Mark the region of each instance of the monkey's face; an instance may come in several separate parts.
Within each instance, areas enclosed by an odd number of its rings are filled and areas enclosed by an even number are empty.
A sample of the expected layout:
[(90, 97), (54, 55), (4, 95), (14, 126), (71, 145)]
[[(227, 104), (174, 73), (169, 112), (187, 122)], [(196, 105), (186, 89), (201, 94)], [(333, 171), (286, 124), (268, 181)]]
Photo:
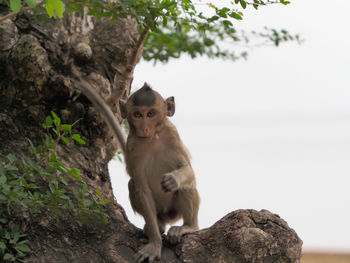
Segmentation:
[(175, 104), (174, 97), (170, 97), (165, 100), (162, 98), (160, 94), (153, 90), (145, 83), (143, 87), (137, 91), (129, 98), (127, 102), (119, 101), (121, 114), (122, 118), (127, 118), (130, 128), (130, 132), (138, 137), (143, 138), (153, 138), (160, 130), (167, 116), (173, 116), (175, 111)]
[(149, 107), (146, 106), (142, 107), (134, 107), (130, 113), (128, 120), (131, 130), (137, 137), (144, 138), (153, 138), (156, 134), (159, 129), (159, 127), (165, 117), (162, 111), (157, 110), (160, 107)]

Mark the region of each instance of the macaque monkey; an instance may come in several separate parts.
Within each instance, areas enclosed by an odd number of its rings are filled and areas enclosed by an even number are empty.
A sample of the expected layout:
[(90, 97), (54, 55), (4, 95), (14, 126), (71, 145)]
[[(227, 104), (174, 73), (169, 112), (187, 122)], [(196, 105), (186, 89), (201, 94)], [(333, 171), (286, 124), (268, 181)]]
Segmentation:
[(174, 222), (182, 218), (183, 226), (172, 226), (168, 232), (168, 238), (170, 242), (174, 243), (179, 241), (182, 235), (198, 230), (198, 218), (199, 200), (194, 173), (191, 166), (189, 154), (182, 142), (175, 126), (168, 120), (167, 116), (173, 116), (175, 109), (174, 96), (164, 100), (159, 93), (153, 90), (145, 83), (143, 87), (131, 95), (127, 102), (120, 101), (120, 108), (122, 117), (127, 119), (130, 129), (126, 145), (126, 165), (127, 171), (131, 178), (128, 185), (130, 201), (133, 209), (144, 217), (145, 221), (144, 231), (148, 238), (149, 243), (142, 247), (135, 255), (135, 260), (140, 263), (147, 259), (152, 262), (161, 256), (162, 240), (161, 235), (164, 231), (166, 224)]
[(128, 172), (131, 178), (128, 185), (131, 204), (133, 209), (144, 217), (146, 223), (144, 230), (150, 242), (135, 254), (135, 260), (140, 263), (147, 259), (152, 262), (161, 256), (162, 241), (161, 234), (165, 232), (165, 225), (183, 219), (183, 226), (172, 226), (168, 232), (168, 238), (171, 243), (175, 243), (179, 241), (182, 235), (198, 230), (198, 221), (199, 197), (196, 187), (195, 177), (190, 162), (190, 157), (178, 134), (176, 127), (166, 118), (174, 115), (175, 107), (174, 96), (165, 100), (145, 83), (143, 87), (134, 93), (126, 102), (120, 101), (120, 108), (122, 117), (127, 119), (130, 129), (126, 145), (123, 133), (118, 122), (110, 108), (89, 84), (73, 69), (73, 73), (80, 81), (80, 89), (101, 113), (117, 138), (125, 157)]

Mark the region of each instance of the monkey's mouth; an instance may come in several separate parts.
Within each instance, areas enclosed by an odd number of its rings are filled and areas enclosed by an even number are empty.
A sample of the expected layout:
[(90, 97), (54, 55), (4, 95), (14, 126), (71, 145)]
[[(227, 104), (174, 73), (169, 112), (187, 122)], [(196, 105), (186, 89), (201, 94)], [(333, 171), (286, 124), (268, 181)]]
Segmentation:
[(145, 136), (137, 135), (138, 138), (143, 139), (151, 138), (154, 136)]
[(152, 138), (154, 135), (154, 133), (147, 133), (141, 132), (137, 132), (136, 135), (138, 138)]
[(137, 134), (137, 137), (140, 139), (146, 140), (148, 139), (152, 141), (154, 139), (158, 139), (159, 137), (157, 133), (154, 133), (151, 135)]

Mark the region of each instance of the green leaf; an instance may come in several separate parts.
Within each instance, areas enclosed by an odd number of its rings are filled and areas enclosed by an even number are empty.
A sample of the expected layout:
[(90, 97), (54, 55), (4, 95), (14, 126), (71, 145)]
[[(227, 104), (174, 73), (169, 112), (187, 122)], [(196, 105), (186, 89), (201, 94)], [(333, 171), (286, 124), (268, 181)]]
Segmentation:
[(6, 253), (3, 258), (5, 260), (9, 260), (14, 259), (14, 256), (8, 253)]
[(220, 17), (216, 15), (212, 16), (212, 17), (207, 19), (208, 22), (210, 23), (216, 21), (220, 19)]
[(87, 193), (88, 192), (88, 188), (86, 182), (83, 182), (83, 192)]
[[(59, 126), (61, 123), (61, 119), (54, 113), (56, 112), (51, 111), (51, 113), (54, 119), (53, 121), (55, 125), (55, 126)], [(53, 14), (53, 7), (54, 9), (53, 1), (55, 0), (47, 0), (47, 6), (50, 2), (51, 7), (49, 8), (52, 8), (52, 13), (51, 17), (49, 13), (48, 13), (51, 18)]]
[(228, 8), (223, 8), (218, 10), (217, 9), (217, 13), (220, 17), (227, 18), (227, 12), (231, 10)]
[(17, 244), (15, 247), (16, 250), (23, 252), (27, 252), (27, 253), (31, 251), (31, 250), (27, 245), (23, 244)]
[(54, 8), (53, 4), (51, 0), (46, 0), (46, 9), (47, 13), (51, 19), (53, 17), (54, 9)]
[(107, 214), (102, 214), (102, 219), (105, 225), (106, 224), (108, 223), (108, 219), (106, 215)]
[(166, 16), (162, 16), (163, 22), (162, 20), (163, 26), (163, 27), (167, 27), (166, 26), (168, 22), (167, 17)]
[(232, 27), (233, 26), (232, 22), (228, 20), (224, 20), (223, 23), (226, 27)]
[(5, 168), (9, 171), (15, 172), (13, 171), (18, 171), (18, 168), (15, 166), (10, 165)]
[(45, 123), (43, 123), (43, 126), (45, 129), (51, 127), (53, 123), (53, 121), (51, 117), (52, 116), (47, 116), (45, 120)]
[(55, 184), (51, 183), (49, 183), (49, 186), (51, 193), (54, 193), (56, 190)]
[(45, 124), (48, 126), (46, 128), (50, 127), (51, 125), (52, 127), (53, 122), (53, 118), (52, 120), (51, 116), (47, 116), (45, 120)]
[(68, 124), (62, 124), (61, 127), (62, 130), (69, 134), (71, 134), (71, 130), (72, 126)]
[(69, 143), (69, 139), (63, 136), (62, 135), (61, 139), (67, 146)]
[(36, 151), (35, 149), (36, 154), (41, 154), (42, 153), (43, 147), (44, 146), (40, 145), (36, 148)]
[(5, 183), (6, 183), (7, 179), (8, 178), (4, 175), (0, 177), (0, 185), (1, 185)]
[(74, 134), (73, 133), (72, 138), (80, 144), (85, 145), (86, 143), (82, 138), (81, 140), (80, 134)]
[(63, 177), (59, 180), (66, 186), (68, 185), (68, 183), (65, 177)]
[(56, 157), (55, 153), (52, 153), (50, 156), (50, 160), (49, 158), (50, 162), (56, 162), (57, 161), (57, 157)]
[(34, 7), (36, 4), (35, 0), (23, 0), (29, 5), (27, 6)]
[(79, 174), (80, 176), (80, 170), (76, 168), (73, 168), (69, 170), (69, 173), (74, 174)]
[(58, 17), (61, 18), (62, 18), (65, 8), (65, 7), (64, 3), (60, 0), (52, 0), (54, 8)]
[(19, 233), (19, 225), (16, 225), (12, 228), (11, 233), (13, 235), (17, 233)]
[(19, 232), (15, 232), (14, 235), (13, 240), (10, 241), (10, 243), (15, 244), (18, 242), (20, 235), (20, 233)]
[[(18, 244), (23, 244), (28, 242), (28, 240), (23, 240), (17, 243)], [(25, 234), (21, 234), (21, 237), (25, 237), (26, 235)]]
[(233, 12), (229, 14), (231, 15), (230, 16), (233, 18), (237, 19), (238, 20), (242, 20), (243, 18), (237, 13)]
[(288, 1), (280, 0), (280, 4), (281, 3), (284, 5), (286, 5), (290, 4), (290, 1)]
[(10, 6), (11, 10), (15, 13), (18, 13), (20, 11), (21, 7), (21, 0), (10, 0)]
[(28, 208), (28, 207), (25, 202), (29, 203), (30, 202), (32, 201), (29, 199), (23, 199), (21, 203), (21, 204), (24, 208)]
[(80, 174), (80, 170), (75, 168), (74, 168), (70, 170), (69, 171), (69, 172), (72, 176), (74, 178), (80, 182), (82, 182), (82, 179)]
[[(65, 167), (60, 164), (58, 165), (56, 165), (57, 170), (62, 172), (63, 173), (67, 173), (68, 171)], [(56, 161), (59, 162), (61, 161)]]
[(6, 156), (7, 158), (10, 162), (10, 163), (14, 163), (17, 159), (16, 158), (13, 154), (9, 154)]
[(245, 1), (244, 0), (240, 0), (240, 3), (243, 9), (245, 9), (247, 5)]
[(70, 200), (69, 196), (62, 194), (60, 197), (60, 199), (66, 200)]
[(102, 199), (102, 195), (101, 191), (100, 191), (97, 189), (95, 190), (97, 195), (100, 199)]
[(0, 249), (6, 249), (6, 246), (5, 242), (1, 241), (0, 242)]

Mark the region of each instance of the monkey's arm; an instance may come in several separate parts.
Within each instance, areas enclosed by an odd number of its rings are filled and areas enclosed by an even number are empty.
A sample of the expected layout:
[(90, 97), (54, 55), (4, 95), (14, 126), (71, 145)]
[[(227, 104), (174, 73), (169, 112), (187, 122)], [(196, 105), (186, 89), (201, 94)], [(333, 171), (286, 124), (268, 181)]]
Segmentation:
[(177, 169), (165, 174), (163, 178), (161, 183), (162, 187), (165, 192), (170, 192), (178, 190), (179, 188), (190, 187), (195, 187), (195, 181), (194, 174), (193, 170), (191, 166), (187, 164), (186, 164), (181, 167)]

